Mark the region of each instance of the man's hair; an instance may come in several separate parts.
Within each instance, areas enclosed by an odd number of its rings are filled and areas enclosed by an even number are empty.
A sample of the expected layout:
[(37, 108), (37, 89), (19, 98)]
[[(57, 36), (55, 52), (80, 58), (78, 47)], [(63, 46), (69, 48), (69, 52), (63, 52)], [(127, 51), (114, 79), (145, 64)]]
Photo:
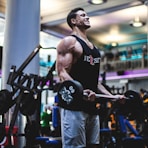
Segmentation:
[(72, 29), (72, 25), (71, 20), (72, 18), (76, 18), (76, 12), (80, 10), (84, 11), (84, 9), (80, 7), (76, 8), (70, 11), (68, 15), (67, 16), (67, 23)]

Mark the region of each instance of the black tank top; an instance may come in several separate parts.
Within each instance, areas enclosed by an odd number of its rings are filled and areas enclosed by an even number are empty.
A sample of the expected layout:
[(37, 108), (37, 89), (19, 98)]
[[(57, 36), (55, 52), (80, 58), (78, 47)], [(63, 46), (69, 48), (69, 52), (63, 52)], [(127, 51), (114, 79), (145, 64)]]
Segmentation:
[[(82, 85), (84, 89), (90, 89), (96, 92), (97, 94), (97, 86), (99, 77), (100, 61), (101, 58), (99, 50), (94, 46), (93, 50), (92, 48), (91, 50), (86, 43), (82, 40), (76, 36), (72, 35), (73, 36), (79, 41), (83, 49), (83, 52), (81, 56), (77, 61), (77, 62), (73, 64), (69, 74), (70, 74), (73, 79), (80, 82)], [(97, 100), (93, 102), (87, 101), (86, 101), (82, 98), (76, 98), (77, 101), (75, 101), (67, 106), (66, 104), (65, 106), (65, 102), (63, 103), (59, 101), (59, 106), (66, 108), (64, 109), (72, 110), (83, 111), (90, 114), (99, 114), (99, 111), (96, 106), (98, 102)]]
[(90, 89), (96, 92), (97, 94), (97, 87), (99, 74), (100, 64), (100, 60), (101, 58), (99, 50), (94, 46), (93, 50), (92, 48), (91, 50), (86, 43), (82, 40), (76, 36), (72, 35), (78, 40), (81, 45), (83, 49), (83, 53), (79, 59), (77, 61), (72, 67), (70, 74), (74, 80), (76, 80), (80, 82), (84, 88), (85, 89)]

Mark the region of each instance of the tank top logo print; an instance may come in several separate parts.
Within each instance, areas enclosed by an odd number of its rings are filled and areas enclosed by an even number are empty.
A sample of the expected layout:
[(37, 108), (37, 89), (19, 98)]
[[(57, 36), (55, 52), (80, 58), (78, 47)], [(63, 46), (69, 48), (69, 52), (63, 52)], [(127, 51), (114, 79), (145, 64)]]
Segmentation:
[(89, 63), (91, 64), (89, 65), (94, 65), (100, 63), (100, 57), (95, 58), (94, 59), (92, 55), (87, 56), (89, 55), (84, 55), (84, 61), (88, 62)]

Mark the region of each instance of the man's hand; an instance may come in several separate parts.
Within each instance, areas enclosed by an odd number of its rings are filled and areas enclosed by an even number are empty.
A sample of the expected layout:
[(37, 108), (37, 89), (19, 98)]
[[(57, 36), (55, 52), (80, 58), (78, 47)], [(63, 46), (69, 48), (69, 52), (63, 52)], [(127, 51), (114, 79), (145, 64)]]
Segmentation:
[(124, 95), (120, 95), (118, 94), (113, 96), (115, 96), (115, 98), (120, 98), (118, 99), (114, 99), (117, 101), (122, 104), (124, 104), (126, 100), (126, 97)]
[(85, 92), (83, 93), (87, 95), (84, 95), (84, 99), (88, 101), (92, 101), (91, 102), (95, 101), (96, 97), (96, 93), (89, 89), (86, 89), (82, 92)]

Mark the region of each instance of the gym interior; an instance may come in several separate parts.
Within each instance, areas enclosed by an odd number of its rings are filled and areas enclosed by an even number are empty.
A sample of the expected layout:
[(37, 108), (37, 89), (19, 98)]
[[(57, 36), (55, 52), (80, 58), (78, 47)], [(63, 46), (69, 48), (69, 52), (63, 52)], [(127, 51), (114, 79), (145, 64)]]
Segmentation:
[(77, 0), (62, 0), (60, 1), (56, 0), (52, 1), (46, 0), (0, 0), (0, 91), (0, 148), (61, 148), (62, 143), (61, 139), (60, 118), (58, 104), (58, 96), (59, 80), (55, 71), (56, 49), (57, 45), (62, 38), (71, 32), (66, 23), (66, 14), (73, 8), (79, 6), (85, 9), (90, 17), (92, 27), (88, 32), (89, 39), (97, 46), (101, 49), (100, 82), (113, 94), (124, 94), (127, 96), (126, 103), (121, 105), (109, 99), (100, 100), (99, 108), (101, 128), (100, 139), (100, 144), (99, 148), (130, 148), (136, 146), (139, 148), (148, 148), (148, 0), (104, 0), (103, 3), (95, 4), (91, 1), (85, 0), (81, 1)]

